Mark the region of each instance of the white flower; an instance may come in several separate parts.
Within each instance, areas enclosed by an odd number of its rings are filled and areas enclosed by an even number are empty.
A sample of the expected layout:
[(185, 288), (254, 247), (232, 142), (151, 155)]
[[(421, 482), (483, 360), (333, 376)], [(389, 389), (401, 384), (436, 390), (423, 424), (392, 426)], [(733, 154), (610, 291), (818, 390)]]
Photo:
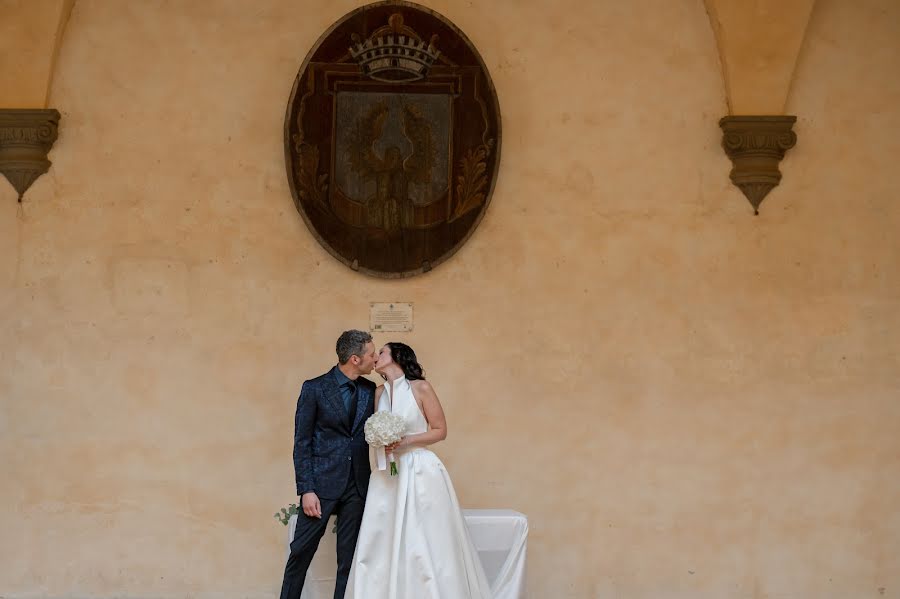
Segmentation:
[(367, 419), (364, 426), (364, 430), (366, 442), (371, 446), (376, 447), (383, 447), (399, 441), (402, 437), (405, 431), (405, 423), (403, 417), (386, 410), (377, 412)]

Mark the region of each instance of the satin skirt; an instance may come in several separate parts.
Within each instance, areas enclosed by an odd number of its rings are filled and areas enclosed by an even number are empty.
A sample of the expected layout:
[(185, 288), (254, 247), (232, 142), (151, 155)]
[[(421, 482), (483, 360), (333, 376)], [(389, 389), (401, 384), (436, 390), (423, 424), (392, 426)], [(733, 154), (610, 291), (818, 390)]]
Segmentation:
[(415, 448), (395, 456), (399, 474), (390, 477), (389, 470), (372, 470), (366, 504), (346, 593), (344, 599), (487, 599), (491, 597), (489, 584), (470, 538), (456, 494), (447, 470), (436, 454), (425, 448)]

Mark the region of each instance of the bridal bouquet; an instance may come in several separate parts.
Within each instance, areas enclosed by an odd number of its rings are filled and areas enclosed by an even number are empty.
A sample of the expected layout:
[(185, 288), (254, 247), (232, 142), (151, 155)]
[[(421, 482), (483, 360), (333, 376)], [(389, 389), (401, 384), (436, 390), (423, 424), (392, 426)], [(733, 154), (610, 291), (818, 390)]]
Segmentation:
[[(405, 432), (405, 422), (401, 416), (392, 412), (386, 410), (377, 412), (367, 419), (364, 426), (365, 439), (370, 446), (377, 448), (382, 448), (400, 440)], [(392, 453), (390, 456), (390, 475), (396, 475), (398, 471)]]

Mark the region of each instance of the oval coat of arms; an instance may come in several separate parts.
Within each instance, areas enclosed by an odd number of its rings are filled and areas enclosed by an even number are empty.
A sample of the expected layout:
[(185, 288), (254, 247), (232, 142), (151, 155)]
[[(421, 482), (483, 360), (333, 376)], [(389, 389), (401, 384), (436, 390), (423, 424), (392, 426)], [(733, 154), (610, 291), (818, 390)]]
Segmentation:
[(288, 104), (285, 123), (285, 151), (288, 176), (295, 205), (315, 238), (336, 258), (358, 272), (380, 277), (407, 277), (426, 272), (452, 255), (470, 236), (485, 213), (496, 180), (500, 146), (500, 114), (495, 90), (480, 55), (463, 33), (443, 16), (413, 3), (391, 1), (367, 5), (346, 15), (325, 32), (308, 54), (298, 74)]

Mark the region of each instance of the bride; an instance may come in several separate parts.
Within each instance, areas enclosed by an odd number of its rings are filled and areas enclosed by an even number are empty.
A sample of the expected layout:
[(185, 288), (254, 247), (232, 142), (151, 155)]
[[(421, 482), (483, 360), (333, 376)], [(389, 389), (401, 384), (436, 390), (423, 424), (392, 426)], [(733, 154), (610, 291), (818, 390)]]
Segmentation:
[(406, 423), (406, 435), (397, 443), (384, 449), (393, 452), (399, 474), (390, 476), (383, 454), (378, 456), (378, 469), (372, 470), (362, 523), (344, 599), (490, 599), (490, 590), (483, 569), (473, 546), (450, 478), (442, 462), (427, 446), (447, 438), (447, 425), (441, 405), (432, 387), (427, 381), (412, 349), (404, 343), (390, 342), (381, 349), (374, 369), (387, 381), (376, 389), (376, 411), (389, 410), (402, 416)]

